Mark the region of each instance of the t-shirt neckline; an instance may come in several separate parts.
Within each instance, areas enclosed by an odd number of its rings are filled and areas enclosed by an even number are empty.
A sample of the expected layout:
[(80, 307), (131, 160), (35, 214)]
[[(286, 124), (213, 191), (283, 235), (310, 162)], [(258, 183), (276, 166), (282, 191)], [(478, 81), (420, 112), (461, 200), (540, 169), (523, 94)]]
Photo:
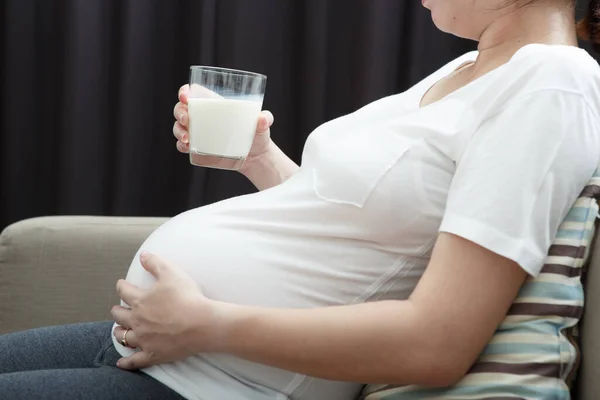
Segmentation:
[(419, 91), (416, 97), (416, 104), (413, 104), (413, 108), (420, 110), (424, 110), (439, 103), (446, 101), (456, 96), (471, 87), (487, 79), (501, 71), (518, 59), (527, 49), (538, 48), (542, 47), (547, 49), (550, 48), (563, 48), (569, 50), (585, 51), (579, 47), (568, 45), (536, 43), (528, 43), (517, 50), (508, 61), (476, 79), (461, 87), (453, 91), (437, 101), (421, 106), (423, 98), (430, 90), (434, 86), (439, 82), (460, 68), (466, 63), (471, 62), (475, 62), (479, 53), (478, 51), (473, 51), (458, 59), (459, 63), (457, 67), (446, 73), (439, 79), (435, 81), (432, 85), (426, 85), (425, 91)]

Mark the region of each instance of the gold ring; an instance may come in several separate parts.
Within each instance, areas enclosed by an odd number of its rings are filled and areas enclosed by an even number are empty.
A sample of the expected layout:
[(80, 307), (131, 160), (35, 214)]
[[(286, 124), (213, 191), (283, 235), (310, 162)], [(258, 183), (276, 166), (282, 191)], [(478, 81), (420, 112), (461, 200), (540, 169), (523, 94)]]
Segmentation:
[(126, 329), (124, 332), (123, 338), (120, 343), (125, 347), (130, 347), (128, 342), (127, 339), (127, 334), (129, 333), (130, 329)]

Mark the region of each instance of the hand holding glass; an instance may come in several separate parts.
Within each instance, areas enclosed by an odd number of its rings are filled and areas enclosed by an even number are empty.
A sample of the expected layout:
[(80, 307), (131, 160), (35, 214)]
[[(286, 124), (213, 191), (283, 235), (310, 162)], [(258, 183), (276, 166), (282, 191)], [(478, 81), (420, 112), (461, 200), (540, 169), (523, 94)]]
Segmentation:
[(197, 166), (231, 170), (238, 170), (244, 163), (251, 148), (262, 108), (266, 85), (266, 76), (250, 72), (213, 67), (192, 66), (190, 73), (190, 90), (188, 98), (190, 163)]

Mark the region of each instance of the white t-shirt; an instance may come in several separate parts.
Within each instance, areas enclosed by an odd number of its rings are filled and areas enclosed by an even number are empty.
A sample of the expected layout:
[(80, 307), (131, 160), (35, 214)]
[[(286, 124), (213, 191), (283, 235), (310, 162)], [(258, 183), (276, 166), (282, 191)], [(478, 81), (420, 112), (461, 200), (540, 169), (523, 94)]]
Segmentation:
[[(387, 299), (407, 299), (426, 268), (438, 231), (452, 232), (517, 262), (531, 275), (538, 274), (558, 225), (600, 162), (600, 68), (584, 50), (561, 46), (527, 45), (506, 64), (435, 103), (419, 109), (420, 99), (434, 83), (477, 55), (474, 51), (454, 60), (406, 92), (377, 101), (353, 113), (320, 126), (308, 137), (299, 172), (281, 185), (262, 192), (231, 199), (183, 213), (157, 229), (141, 247), (173, 261), (199, 282), (208, 298), (251, 306), (305, 308), (350, 304)], [(308, 399), (354, 400), (362, 385), (327, 381), (253, 363), (229, 355), (201, 354), (176, 363), (152, 367), (144, 371), (187, 398), (198, 400)], [(141, 267), (136, 254), (126, 279), (137, 286), (149, 287), (155, 280)], [(125, 356), (132, 354), (115, 341), (116, 348)]]

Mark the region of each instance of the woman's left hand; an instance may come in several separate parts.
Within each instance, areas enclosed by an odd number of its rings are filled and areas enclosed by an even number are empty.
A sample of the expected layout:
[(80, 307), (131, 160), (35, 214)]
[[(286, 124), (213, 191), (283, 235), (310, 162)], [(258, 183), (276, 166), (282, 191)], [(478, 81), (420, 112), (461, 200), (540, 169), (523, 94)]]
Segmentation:
[(126, 343), (130, 347), (140, 350), (132, 356), (120, 359), (117, 364), (121, 369), (132, 370), (144, 368), (154, 365), (181, 360), (200, 352), (210, 350), (211, 337), (215, 336), (214, 311), (212, 302), (205, 297), (197, 283), (181, 270), (155, 255), (142, 253), (140, 260), (143, 267), (158, 279), (150, 290), (143, 290), (123, 280), (117, 282), (117, 291), (120, 297), (131, 309), (119, 306), (112, 307), (113, 318), (119, 326), (114, 331), (115, 338), (121, 342), (127, 329)]

